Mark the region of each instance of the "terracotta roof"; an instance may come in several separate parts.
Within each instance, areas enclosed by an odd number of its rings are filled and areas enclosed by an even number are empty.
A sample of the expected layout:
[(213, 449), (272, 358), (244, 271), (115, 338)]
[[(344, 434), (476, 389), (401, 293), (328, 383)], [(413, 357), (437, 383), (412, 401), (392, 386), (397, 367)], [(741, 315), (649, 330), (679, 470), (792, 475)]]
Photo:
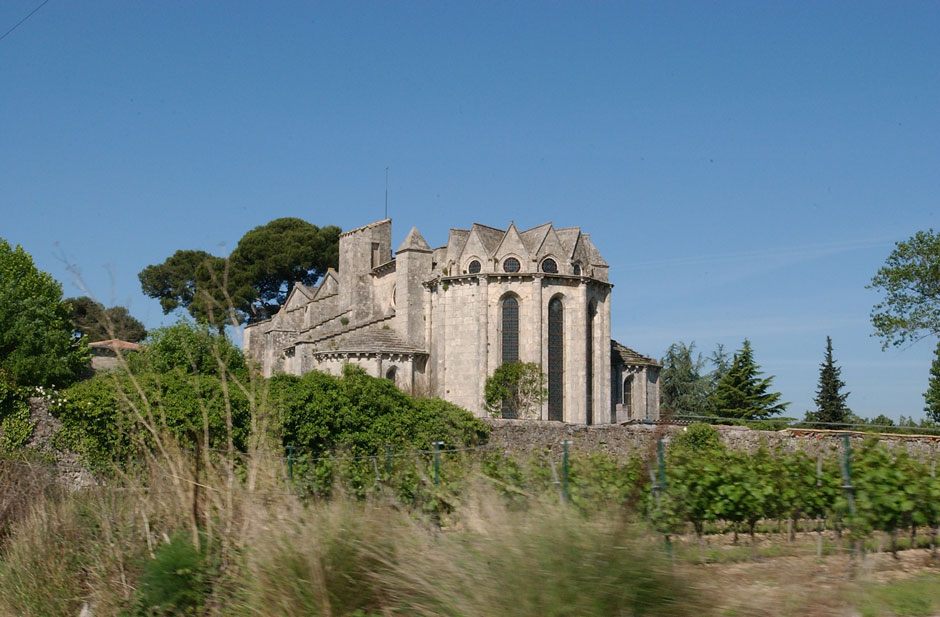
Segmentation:
[(122, 350), (129, 350), (136, 351), (140, 350), (142, 346), (136, 343), (115, 339), (109, 339), (111, 340), (100, 341), (89, 343), (89, 347), (100, 349), (108, 349), (114, 351), (119, 349)]
[(395, 331), (390, 328), (379, 328), (375, 329), (363, 329), (336, 336), (319, 342), (318, 348), (315, 354), (332, 353), (382, 353), (405, 354), (426, 354), (425, 351), (402, 340)]
[(614, 363), (621, 362), (627, 365), (641, 365), (662, 366), (655, 359), (647, 357), (621, 344), (614, 340), (611, 340), (611, 348), (612, 360)]

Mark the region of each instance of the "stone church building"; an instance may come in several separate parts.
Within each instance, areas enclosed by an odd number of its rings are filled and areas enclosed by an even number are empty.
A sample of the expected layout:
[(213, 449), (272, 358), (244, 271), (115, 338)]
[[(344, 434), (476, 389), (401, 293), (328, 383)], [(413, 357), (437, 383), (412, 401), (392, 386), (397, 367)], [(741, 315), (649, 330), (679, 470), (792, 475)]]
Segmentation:
[(659, 418), (658, 363), (611, 340), (609, 267), (586, 234), (576, 227), (555, 229), (550, 222), (521, 232), (512, 223), (507, 230), (475, 224), (469, 229), (450, 229), (447, 245), (431, 249), (415, 227), (392, 255), (390, 218), (340, 234), (338, 271), (330, 269), (315, 288), (296, 284), (280, 311), (271, 319), (245, 327), (245, 349), (261, 364), (266, 377), (278, 371), (300, 375), (313, 370), (339, 374), (346, 363), (358, 365), (374, 376), (391, 379), (406, 392), (440, 397), (483, 416), (484, 382), (503, 361), (535, 362), (547, 375), (548, 396), (540, 411), (540, 419), (582, 424), (599, 424)]

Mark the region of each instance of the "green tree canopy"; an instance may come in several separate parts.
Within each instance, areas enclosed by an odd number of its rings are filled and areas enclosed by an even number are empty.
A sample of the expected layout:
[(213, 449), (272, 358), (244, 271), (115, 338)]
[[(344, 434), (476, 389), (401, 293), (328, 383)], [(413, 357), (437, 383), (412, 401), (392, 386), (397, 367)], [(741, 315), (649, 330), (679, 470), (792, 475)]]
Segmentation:
[(753, 353), (749, 340), (745, 339), (741, 350), (735, 353), (730, 366), (717, 383), (712, 399), (713, 410), (720, 416), (747, 419), (763, 419), (783, 411), (789, 403), (779, 403), (781, 393), (769, 392), (773, 376), (761, 378), (762, 372), (754, 360)]
[(890, 345), (898, 346), (931, 335), (940, 336), (940, 236), (932, 230), (919, 231), (908, 240), (899, 242), (872, 280), (868, 288), (879, 290), (884, 294), (883, 300), (874, 306), (871, 313), (871, 319), (876, 335), (882, 338), (883, 350)]
[(851, 410), (845, 405), (849, 392), (841, 392), (846, 383), (840, 378), (841, 368), (836, 365), (833, 358), (831, 337), (827, 336), (827, 343), (825, 357), (820, 366), (819, 381), (815, 399), (816, 410), (807, 414), (807, 420), (828, 423), (845, 423), (851, 418)]
[(709, 359), (714, 368), (708, 376), (713, 389), (729, 369), (731, 364), (731, 359), (725, 349), (723, 344), (719, 343)]
[(62, 304), (62, 287), (50, 274), (37, 270), (30, 255), (19, 246), (14, 248), (0, 237), (0, 373), (17, 386), (32, 386), (66, 385), (78, 378), (87, 366), (90, 357), (85, 340), (73, 337), (74, 328), (68, 317), (68, 307)]
[(341, 230), (334, 226), (319, 227), (297, 218), (280, 218), (246, 232), (228, 259), (195, 250), (179, 250), (161, 264), (147, 266), (139, 274), (143, 293), (159, 300), (165, 314), (184, 307), (196, 321), (210, 322), (220, 328), (233, 312), (236, 320), (251, 322), (267, 318), (278, 311), (296, 282), (313, 286), (329, 267), (336, 267), (338, 263), (338, 237)]
[(338, 267), (338, 238), (341, 231), (339, 227), (331, 226), (320, 228), (298, 218), (280, 218), (251, 230), (244, 235), (230, 257), (238, 282), (243, 288), (239, 290), (239, 296), (250, 299), (249, 311), (252, 319), (265, 318), (275, 313), (286, 300), (295, 283), (312, 286), (324, 275), (329, 267)]
[[(223, 308), (229, 305), (225, 296), (228, 290), (228, 264), (225, 259), (197, 250), (178, 250), (162, 264), (146, 266), (138, 275), (144, 294), (159, 300), (165, 315), (179, 308), (186, 309), (193, 318), (202, 322), (214, 322), (217, 326), (224, 322), (225, 313)], [(244, 304), (234, 299), (231, 304)]]
[(682, 342), (671, 344), (661, 362), (663, 367), (660, 376), (661, 409), (679, 414), (692, 415), (706, 415), (709, 411), (710, 380), (708, 376), (702, 374), (705, 364), (701, 354), (694, 356), (695, 342), (688, 345)]
[(87, 296), (65, 299), (65, 304), (69, 306), (69, 316), (77, 331), (82, 335), (86, 336), (89, 342), (104, 341), (112, 338), (132, 342), (138, 342), (144, 339), (147, 334), (144, 325), (130, 314), (126, 307), (120, 306), (106, 308), (100, 303)]
[(932, 421), (936, 422), (940, 422), (940, 344), (939, 342), (935, 352), (935, 357), (932, 363), (930, 371), (930, 376), (928, 384), (928, 389), (924, 394), (926, 404), (924, 410)]
[(175, 372), (185, 375), (219, 375), (222, 371), (242, 377), (246, 376), (247, 366), (242, 351), (226, 337), (213, 331), (206, 324), (196, 324), (183, 320), (173, 325), (153, 330), (150, 334), (142, 351), (128, 356), (132, 371), (141, 374), (151, 372), (163, 374)]

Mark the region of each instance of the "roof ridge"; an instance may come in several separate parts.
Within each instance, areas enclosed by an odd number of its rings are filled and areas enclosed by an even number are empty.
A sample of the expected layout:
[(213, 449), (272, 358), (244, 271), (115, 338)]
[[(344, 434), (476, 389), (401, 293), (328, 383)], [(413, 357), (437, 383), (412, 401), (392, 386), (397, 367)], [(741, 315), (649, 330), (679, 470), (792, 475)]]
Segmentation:
[(338, 235), (342, 237), (356, 232), (365, 230), (379, 225), (387, 222), (389, 223), (393, 220), (390, 218), (386, 218), (381, 220), (370, 223), (366, 225), (343, 232)]

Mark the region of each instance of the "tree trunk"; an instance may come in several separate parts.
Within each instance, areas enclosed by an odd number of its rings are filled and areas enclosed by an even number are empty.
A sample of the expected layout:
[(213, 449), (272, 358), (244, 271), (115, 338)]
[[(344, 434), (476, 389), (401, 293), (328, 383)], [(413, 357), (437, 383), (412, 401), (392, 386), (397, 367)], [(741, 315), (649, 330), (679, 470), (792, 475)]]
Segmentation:
[(755, 559), (757, 556), (757, 550), (755, 528), (756, 530), (756, 521), (749, 521), (749, 529), (751, 541), (751, 547), (752, 559)]

